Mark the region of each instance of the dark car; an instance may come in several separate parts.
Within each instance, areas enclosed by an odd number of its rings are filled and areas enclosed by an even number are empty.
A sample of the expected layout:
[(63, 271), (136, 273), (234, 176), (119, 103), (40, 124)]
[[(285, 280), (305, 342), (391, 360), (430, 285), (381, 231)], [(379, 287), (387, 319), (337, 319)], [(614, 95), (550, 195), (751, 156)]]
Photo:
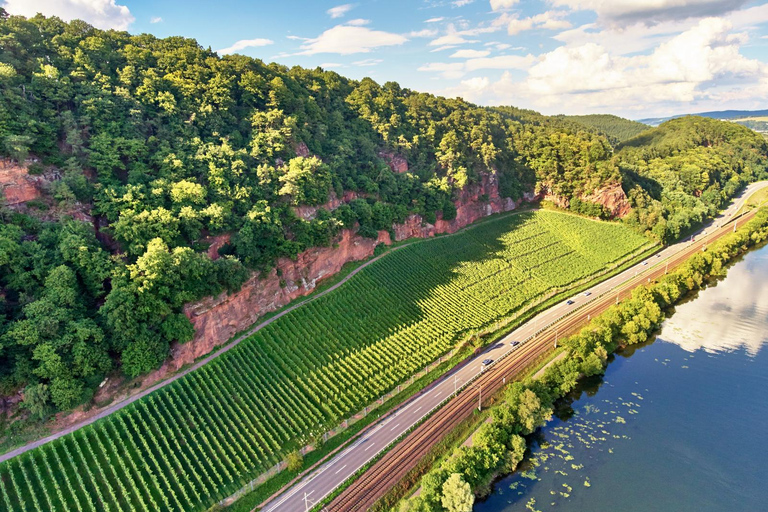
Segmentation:
[(575, 304), (575, 301), (573, 300), (567, 300), (566, 303), (567, 305), (571, 305)]
[(484, 359), (482, 363), (483, 366), (487, 366), (491, 364), (495, 360), (491, 359)]
[(519, 345), (521, 343), (518, 341), (512, 341), (510, 344), (510, 346), (515, 347)]

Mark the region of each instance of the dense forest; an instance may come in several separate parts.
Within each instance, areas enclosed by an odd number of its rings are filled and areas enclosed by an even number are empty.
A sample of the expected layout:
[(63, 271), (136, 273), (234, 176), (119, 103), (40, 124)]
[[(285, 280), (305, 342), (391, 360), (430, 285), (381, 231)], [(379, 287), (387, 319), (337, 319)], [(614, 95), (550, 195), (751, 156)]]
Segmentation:
[(741, 189), (745, 182), (768, 178), (766, 167), (767, 144), (765, 139), (755, 132), (733, 123), (706, 118), (690, 116), (671, 120), (621, 144), (614, 158), (621, 170), (623, 184), (633, 209), (624, 221), (663, 242), (675, 240), (706, 218), (712, 216), (727, 203), (728, 199)]
[[(488, 108), (404, 89), (394, 82), (355, 81), (321, 69), (288, 68), (235, 54), (221, 57), (190, 39), (98, 30), (81, 21), (66, 23), (57, 18), (9, 16), (0, 8), (0, 153), (47, 178), (44, 198), (20, 207), (0, 207), (0, 393), (7, 394), (26, 386), (25, 401), (36, 411), (68, 408), (88, 400), (103, 377), (117, 368), (132, 378), (158, 367), (167, 356), (171, 342), (190, 340), (194, 329), (180, 310), (185, 303), (226, 290), (236, 291), (252, 272), (271, 268), (278, 257), (294, 257), (305, 248), (331, 245), (342, 227), (353, 228), (370, 238), (415, 212), (427, 222), (455, 217), (454, 200), (461, 189), (479, 181), (484, 172), (498, 175), (501, 195), (519, 200), (524, 192), (545, 190), (584, 206), (578, 198), (604, 185), (623, 183), (635, 208), (628, 222), (666, 241), (716, 208), (745, 183), (765, 173), (766, 142), (745, 129), (712, 120), (703, 139), (696, 121), (674, 122), (625, 143), (617, 155), (600, 131), (573, 121), (509, 107)], [(319, 206), (350, 191), (356, 198), (332, 211), (322, 208), (308, 221), (294, 213), (297, 205)], [(205, 253), (207, 237), (224, 233), (233, 235), (214, 261)], [(395, 172), (388, 164), (394, 156), (407, 160), (408, 172)]]
[(649, 129), (648, 125), (635, 121), (608, 114), (591, 114), (589, 115), (581, 115), (559, 116), (558, 117), (576, 122), (592, 128), (607, 136), (614, 145), (627, 140)]

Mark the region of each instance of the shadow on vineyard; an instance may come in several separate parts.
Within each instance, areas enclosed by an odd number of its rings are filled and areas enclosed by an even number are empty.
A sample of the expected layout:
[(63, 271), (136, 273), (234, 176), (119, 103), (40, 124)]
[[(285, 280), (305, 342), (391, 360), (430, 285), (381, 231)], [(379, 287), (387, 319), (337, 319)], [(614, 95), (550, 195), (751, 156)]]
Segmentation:
[(457, 234), (409, 245), (372, 263), (338, 289), (284, 315), (211, 363), (100, 421), (0, 465), (0, 485), (6, 510), (98, 510), (108, 502), (111, 510), (203, 510), (283, 459), (286, 455), (367, 406), (448, 351), (468, 335), (510, 315), (536, 300), (615, 264), (650, 242), (622, 225), (598, 222), (550, 210), (497, 217)]

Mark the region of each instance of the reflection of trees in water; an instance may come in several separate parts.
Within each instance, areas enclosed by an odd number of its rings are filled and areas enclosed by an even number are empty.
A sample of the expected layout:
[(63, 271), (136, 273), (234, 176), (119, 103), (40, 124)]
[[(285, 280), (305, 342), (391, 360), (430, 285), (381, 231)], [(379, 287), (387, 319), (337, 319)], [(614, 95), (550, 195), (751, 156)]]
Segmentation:
[(768, 339), (764, 327), (768, 319), (768, 288), (765, 284), (768, 280), (768, 247), (748, 254), (737, 264), (731, 267), (726, 278), (698, 293), (694, 300), (682, 304), (677, 307), (673, 316), (664, 322), (659, 338), (665, 341), (678, 345), (685, 350), (691, 352), (702, 349), (712, 353), (737, 350), (742, 347), (753, 358)]

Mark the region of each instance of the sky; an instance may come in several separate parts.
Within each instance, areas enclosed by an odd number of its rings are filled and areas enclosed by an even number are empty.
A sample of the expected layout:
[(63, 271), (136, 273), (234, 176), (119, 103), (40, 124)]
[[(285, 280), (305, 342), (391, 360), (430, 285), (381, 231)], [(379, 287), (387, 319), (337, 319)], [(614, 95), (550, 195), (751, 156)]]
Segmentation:
[(768, 1), (728, 0), (360, 0), (350, 3), (321, 0), (219, 0), (203, 2), (195, 0), (0, 0), (0, 4), (10, 13), (31, 16), (38, 12), (67, 20), (80, 18), (99, 28), (151, 33), (159, 37), (178, 35), (192, 38), (221, 54), (237, 53), (289, 66), (322, 67), (354, 79), (370, 77), (380, 83), (395, 81), (406, 88), (463, 99), (482, 105), (511, 105), (551, 114), (611, 113), (634, 119), (716, 110), (768, 108)]

